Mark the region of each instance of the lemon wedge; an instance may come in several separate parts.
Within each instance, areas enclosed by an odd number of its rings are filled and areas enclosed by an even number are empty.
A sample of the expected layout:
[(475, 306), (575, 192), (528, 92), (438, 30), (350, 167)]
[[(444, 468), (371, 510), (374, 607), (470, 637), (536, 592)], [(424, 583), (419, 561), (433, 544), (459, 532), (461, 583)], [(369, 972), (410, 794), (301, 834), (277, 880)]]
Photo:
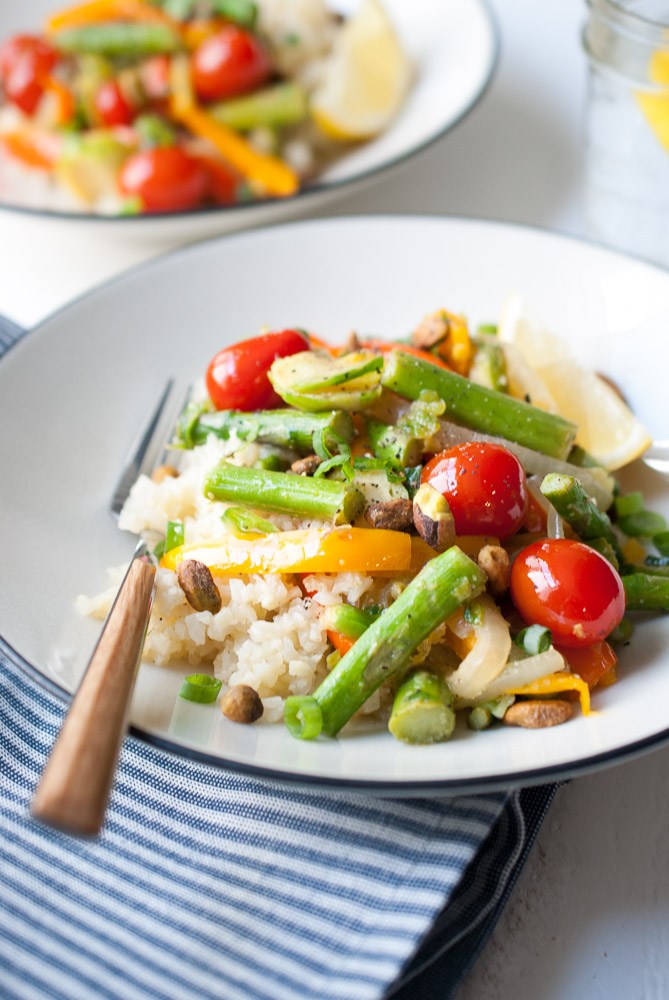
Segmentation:
[[(565, 342), (543, 326), (520, 296), (514, 294), (508, 298), (502, 310), (498, 331), (500, 342), (509, 348), (506, 361), (518, 354), (532, 374), (529, 391), (533, 404), (546, 409), (554, 409), (578, 426), (576, 443), (586, 450), (607, 470), (614, 471), (639, 457), (651, 444), (651, 436), (614, 389), (602, 378), (592, 371), (576, 364)], [(516, 395), (511, 377), (510, 390)]]
[(412, 76), (411, 64), (401, 45), (391, 21), (379, 0), (363, 0), (358, 11), (344, 24), (324, 65), (322, 78), (311, 98), (311, 113), (316, 124), (328, 137), (343, 141), (367, 140), (383, 131), (397, 113), (408, 92)]
[(659, 87), (667, 88), (665, 92), (651, 92), (637, 91), (635, 96), (640, 108), (652, 130), (663, 147), (669, 152), (669, 53), (658, 50), (651, 57), (649, 68), (649, 76), (651, 81)]

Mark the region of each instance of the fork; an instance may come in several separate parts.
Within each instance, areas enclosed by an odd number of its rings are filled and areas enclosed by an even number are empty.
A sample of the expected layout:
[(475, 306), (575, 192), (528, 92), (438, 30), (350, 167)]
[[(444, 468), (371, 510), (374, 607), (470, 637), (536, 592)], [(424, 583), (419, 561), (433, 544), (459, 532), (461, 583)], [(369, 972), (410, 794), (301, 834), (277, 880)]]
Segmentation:
[[(129, 707), (146, 634), (153, 600), (156, 566), (152, 555), (145, 543), (140, 540), (134, 554), (43, 772), (31, 804), (32, 816), (47, 824), (77, 835), (90, 836), (98, 834), (103, 824), (119, 753), (126, 730)], [(140, 473), (155, 466), (158, 454), (164, 453), (165, 436), (161, 435), (174, 382), (169, 380), (146, 426), (133, 446), (110, 503), (110, 512), (117, 517), (133, 483)]]

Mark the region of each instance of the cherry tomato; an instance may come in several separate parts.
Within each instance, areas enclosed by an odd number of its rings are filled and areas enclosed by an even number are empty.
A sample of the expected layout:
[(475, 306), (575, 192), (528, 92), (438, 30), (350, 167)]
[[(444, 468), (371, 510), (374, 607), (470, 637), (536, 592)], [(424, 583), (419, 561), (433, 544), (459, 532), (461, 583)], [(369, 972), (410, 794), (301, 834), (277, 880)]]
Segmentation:
[(150, 148), (133, 154), (124, 164), (119, 175), (119, 185), (122, 192), (130, 196), (139, 196), (146, 211), (153, 212), (182, 211), (196, 207), (202, 203), (207, 185), (207, 174), (197, 159), (178, 146)]
[(603, 679), (613, 671), (618, 661), (617, 655), (609, 643), (604, 640), (589, 646), (562, 648), (556, 647), (563, 655), (567, 661), (572, 671), (583, 679), (591, 690), (598, 686)]
[(625, 594), (620, 576), (609, 562), (595, 550), (580, 542), (569, 539), (546, 539), (534, 543), (522, 550), (513, 562), (510, 583), (511, 596), (520, 614), (527, 623), (536, 623), (551, 629), (556, 644), (571, 647), (589, 646), (604, 639), (620, 622), (625, 612)]
[(282, 405), (282, 400), (275, 392), (266, 375), (275, 359), (298, 353), (310, 349), (307, 337), (297, 330), (288, 329), (255, 337), (219, 351), (210, 362), (206, 374), (206, 388), (216, 409), (237, 409), (245, 411), (272, 408)]
[(121, 125), (128, 125), (134, 120), (134, 110), (119, 84), (116, 80), (108, 80), (101, 84), (94, 97), (95, 110), (104, 124), (108, 126)]
[(272, 66), (267, 52), (256, 36), (235, 25), (229, 24), (216, 34), (204, 40), (192, 55), (192, 78), (198, 97), (205, 101), (222, 99), (254, 90), (268, 80), (272, 73)]
[(35, 111), (44, 91), (44, 82), (58, 60), (58, 52), (47, 42), (38, 36), (26, 35), (20, 35), (12, 37), (0, 48), (0, 75), (3, 79), (6, 97), (29, 116)]
[(528, 501), (525, 473), (518, 459), (507, 449), (497, 444), (470, 442), (453, 447), (433, 457), (422, 471), (421, 482), (430, 484), (446, 498), (453, 514), (457, 534), (487, 534), (504, 539), (516, 532), (525, 517)]
[(198, 154), (197, 158), (202, 165), (206, 173), (208, 181), (207, 186), (207, 194), (209, 199), (218, 205), (230, 205), (236, 203), (238, 191), (242, 180), (226, 163), (214, 156)]
[(386, 353), (394, 349), (410, 354), (422, 360), (427, 361), (439, 367), (451, 371), (451, 368), (443, 359), (432, 353), (400, 342), (386, 341), (373, 338), (362, 343), (361, 347), (365, 349)]

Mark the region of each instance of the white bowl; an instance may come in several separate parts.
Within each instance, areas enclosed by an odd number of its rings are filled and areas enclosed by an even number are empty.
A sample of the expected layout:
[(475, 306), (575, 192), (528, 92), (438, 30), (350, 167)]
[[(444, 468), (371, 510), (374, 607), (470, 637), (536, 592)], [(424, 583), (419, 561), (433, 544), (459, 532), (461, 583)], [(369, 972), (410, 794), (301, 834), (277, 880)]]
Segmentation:
[[(218, 347), (257, 333), (261, 326), (302, 326), (336, 342), (352, 329), (393, 338), (405, 335), (425, 313), (443, 307), (465, 313), (473, 324), (494, 321), (509, 290), (521, 291), (550, 328), (566, 337), (580, 359), (613, 377), (656, 438), (667, 437), (666, 378), (668, 355), (669, 273), (576, 240), (503, 224), (439, 218), (378, 216), (290, 224), (238, 235), (188, 248), (136, 269), (72, 303), (27, 335), (0, 363), (0, 507), (4, 519), (0, 566), (0, 636), (32, 675), (64, 692), (74, 689), (100, 627), (75, 615), (75, 595), (98, 592), (106, 586), (105, 567), (127, 562), (135, 541), (118, 531), (107, 507), (126, 453), (169, 374), (186, 383), (199, 376)], [(664, 742), (669, 737), (669, 616), (659, 616), (638, 626), (630, 645), (621, 649), (620, 683), (595, 694), (596, 714), (553, 729), (530, 732), (506, 727), (475, 734), (463, 727), (448, 744), (408, 748), (379, 729), (343, 731), (337, 739), (305, 743), (293, 739), (281, 725), (235, 726), (215, 708), (185, 703), (176, 694), (188, 666), (141, 667), (131, 722), (147, 739), (228, 767), (290, 780), (407, 794), (484, 788), (541, 781), (607, 765)], [(669, 481), (639, 461), (624, 474), (624, 487), (643, 489), (648, 506), (669, 515)]]
[[(497, 44), (494, 22), (484, 0), (458, 0), (452, 3), (436, 3), (432, 0), (383, 0), (415, 64), (418, 77), (403, 108), (389, 129), (375, 140), (353, 148), (320, 175), (317, 181), (291, 198), (142, 217), (108, 217), (90, 214), (48, 211), (39, 201), (40, 193), (26, 196), (27, 204), (16, 205), (0, 170), (0, 212), (22, 212), (85, 226), (93, 236), (122, 235), (130, 240), (149, 239), (155, 242), (194, 239), (293, 217), (373, 182), (376, 177), (412, 157), (449, 131), (478, 101), (494, 70)], [(37, 31), (46, 14), (57, 8), (57, 0), (24, 0), (20, 5), (7, 3), (0, 6), (0, 41), (19, 31)], [(355, 8), (355, 2), (349, 1), (335, 6), (345, 11)]]

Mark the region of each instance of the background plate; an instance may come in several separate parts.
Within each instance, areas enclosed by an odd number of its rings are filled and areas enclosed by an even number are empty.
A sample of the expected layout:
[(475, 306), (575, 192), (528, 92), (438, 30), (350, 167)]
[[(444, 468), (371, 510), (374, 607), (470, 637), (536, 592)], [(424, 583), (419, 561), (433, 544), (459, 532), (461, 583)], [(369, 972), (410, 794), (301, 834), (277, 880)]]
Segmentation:
[[(667, 437), (666, 390), (669, 275), (659, 269), (571, 239), (502, 224), (438, 218), (377, 216), (290, 224), (191, 247), (137, 269), (66, 307), (22, 340), (0, 363), (0, 507), (3, 519), (3, 556), (0, 562), (0, 635), (27, 665), (62, 688), (72, 690), (95, 641), (99, 626), (76, 617), (72, 604), (77, 593), (95, 593), (105, 585), (104, 568), (129, 558), (134, 540), (119, 533), (106, 508), (123, 460), (168, 375), (177, 374), (185, 383), (200, 375), (213, 353), (224, 344), (255, 334), (261, 326), (302, 326), (336, 341), (354, 327), (363, 334), (405, 335), (424, 314), (441, 306), (466, 313), (472, 323), (494, 321), (509, 290), (521, 291), (550, 328), (568, 338), (579, 358), (615, 379), (656, 438)], [(669, 617), (644, 622), (621, 655), (620, 683), (596, 695), (597, 715), (538, 733), (503, 728), (480, 735), (462, 729), (450, 744), (411, 749), (379, 731), (344, 733), (336, 740), (307, 744), (292, 739), (281, 726), (237, 727), (215, 710), (183, 702), (175, 696), (186, 668), (141, 668), (131, 720), (147, 737), (183, 753), (195, 753), (225, 765), (286, 779), (414, 793), (436, 788), (447, 791), (526, 783), (611, 763), (668, 739), (666, 705), (669, 701)], [(623, 486), (644, 489), (648, 505), (669, 515), (668, 479), (638, 463), (624, 474)]]
[[(87, 225), (118, 229), (131, 238), (194, 238), (286, 218), (311, 210), (342, 193), (349, 193), (381, 172), (407, 159), (447, 132), (474, 106), (492, 75), (496, 53), (495, 27), (484, 0), (451, 0), (444, 4), (428, 0), (383, 0), (416, 67), (417, 79), (408, 99), (390, 128), (375, 140), (352, 149), (318, 178), (317, 182), (294, 197), (275, 201), (146, 217), (105, 217), (85, 214), (44, 212), (38, 188), (20, 211), (30, 211)], [(0, 4), (0, 41), (17, 32), (36, 31), (46, 15), (58, 7), (57, 0), (22, 0), (22, 4)], [(10, 187), (0, 164), (0, 209), (16, 210)], [(353, 0), (331, 5), (347, 13), (358, 5)]]

